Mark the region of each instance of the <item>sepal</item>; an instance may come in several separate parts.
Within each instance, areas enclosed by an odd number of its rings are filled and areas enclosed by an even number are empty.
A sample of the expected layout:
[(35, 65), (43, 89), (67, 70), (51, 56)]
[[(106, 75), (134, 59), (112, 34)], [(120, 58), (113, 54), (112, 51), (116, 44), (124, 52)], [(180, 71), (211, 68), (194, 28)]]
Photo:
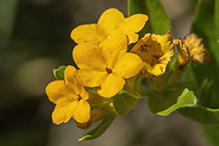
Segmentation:
[(117, 113), (113, 112), (112, 113), (104, 117), (103, 120), (100, 125), (91, 131), (81, 138), (77, 139), (80, 141), (91, 140), (96, 138), (103, 134), (108, 128), (112, 123), (114, 120), (116, 116), (116, 114)]
[(57, 81), (58, 80), (64, 80), (64, 70), (65, 70), (67, 66), (61, 66), (57, 69), (53, 69), (53, 73)]
[(141, 96), (139, 95), (131, 94), (130, 92), (123, 90), (121, 90), (117, 95), (112, 98), (114, 98), (113, 101), (114, 106), (115, 110), (119, 116), (122, 116), (127, 113), (132, 109), (135, 108)]

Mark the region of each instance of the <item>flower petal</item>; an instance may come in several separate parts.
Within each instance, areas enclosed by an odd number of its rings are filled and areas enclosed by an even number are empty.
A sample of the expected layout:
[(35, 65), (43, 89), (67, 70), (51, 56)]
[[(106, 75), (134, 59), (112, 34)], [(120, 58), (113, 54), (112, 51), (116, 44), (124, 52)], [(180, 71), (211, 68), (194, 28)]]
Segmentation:
[(100, 40), (96, 39), (93, 35), (87, 35), (84, 39), (85, 44), (86, 43), (89, 43), (97, 45), (100, 43)]
[(80, 69), (85, 68), (87, 68), (99, 71), (105, 71), (106, 65), (106, 64), (100, 49), (99, 49), (97, 45), (92, 44), (88, 43), (80, 43), (82, 44), (78, 44), (73, 50), (73, 58), (75, 62)]
[(78, 44), (80, 43), (84, 43), (85, 42), (85, 38), (87, 35), (91, 35), (95, 38), (100, 41), (106, 36), (103, 31), (104, 30), (102, 30), (95, 24), (84, 24), (86, 25), (81, 25), (72, 30), (71, 34), (70, 35), (73, 40)]
[(144, 62), (151, 63), (152, 65), (153, 61), (152, 59), (153, 55), (153, 49), (154, 51), (153, 42), (151, 40), (151, 35), (152, 34), (148, 33), (146, 34), (145, 35), (145, 36), (139, 40), (137, 44), (134, 46), (130, 52), (137, 54), (143, 61)]
[(195, 34), (189, 34), (184, 37), (184, 42), (186, 46), (190, 49), (192, 49), (196, 47), (200, 46), (201, 42), (202, 44), (202, 39), (199, 39), (197, 35)]
[(207, 65), (210, 63), (210, 59), (211, 60), (209, 51), (205, 48), (204, 49), (204, 45), (203, 44), (191, 50), (190, 53), (191, 57), (190, 55), (191, 58), (194, 62), (202, 64)]
[(113, 97), (115, 95), (120, 91), (121, 91), (123, 87), (125, 84), (125, 80), (120, 76), (114, 75), (112, 72), (101, 85), (98, 89), (97, 91), (100, 96), (107, 98)]
[(188, 63), (189, 59), (189, 54), (188, 49), (182, 41), (182, 40), (178, 38), (173, 40), (173, 44), (176, 45), (179, 52), (178, 57), (178, 61), (179, 65), (186, 65)]
[(80, 94), (82, 89), (82, 85), (78, 83), (78, 82), (75, 78), (74, 73), (75, 75), (76, 70), (74, 66), (68, 65), (70, 66), (67, 66), (64, 72), (65, 76), (65, 84), (73, 90), (75, 94), (79, 95)]
[(147, 72), (148, 73), (152, 74), (151, 77), (153, 77), (153, 75), (156, 76), (158, 76), (162, 74), (166, 71), (166, 68), (167, 64), (163, 63), (161, 64), (157, 64), (153, 66), (152, 66), (149, 64), (144, 64)]
[(114, 30), (114, 31), (110, 33), (108, 37), (102, 41), (99, 45), (99, 47), (102, 51), (102, 52), (107, 64), (107, 66), (109, 69), (113, 69), (118, 58), (122, 55), (127, 51), (127, 38), (125, 34), (120, 30)]
[(88, 100), (89, 98), (89, 94), (87, 90), (86, 90), (83, 86), (82, 91), (80, 95), (83, 100)]
[(131, 33), (125, 34), (127, 35), (129, 44), (134, 43), (138, 41), (139, 35), (133, 32), (129, 32)]
[(56, 106), (52, 114), (52, 118), (53, 122), (54, 123), (58, 125), (64, 122), (64, 123), (68, 122), (73, 115), (74, 111), (77, 107), (78, 105), (78, 101), (76, 100), (73, 102), (71, 102), (67, 104), (60, 104), (56, 105)]
[(149, 33), (145, 34), (145, 36), (139, 40), (137, 44), (135, 45), (131, 51), (140, 56), (144, 62), (148, 62), (153, 63), (153, 60), (154, 56), (159, 56), (159, 57), (170, 51), (171, 51), (175, 48), (172, 47), (174, 47), (172, 43), (171, 31), (168, 31), (166, 34), (162, 35), (151, 34)]
[(96, 87), (100, 85), (106, 78), (108, 75), (108, 74), (105, 70), (104, 72), (91, 70), (89, 69), (78, 69), (80, 70), (76, 71), (75, 76), (77, 78), (78, 82), (85, 86), (90, 87)]
[(114, 8), (111, 8), (109, 9), (104, 12), (103, 12), (98, 21), (97, 25), (103, 30), (106, 35), (110, 34), (109, 33), (115, 29), (118, 29), (119, 26), (122, 21), (123, 20), (125, 19), (124, 15), (118, 10)]
[(88, 121), (90, 118), (90, 110), (91, 108), (87, 101), (83, 100), (80, 100), (78, 103), (78, 105), (74, 112), (73, 117), (76, 121), (80, 123), (84, 123)]
[(209, 64), (211, 59), (210, 60), (210, 55), (209, 51), (205, 48), (202, 42), (202, 40), (201, 38), (200, 40), (196, 34), (188, 34), (184, 39), (185, 44), (188, 48), (189, 52), (189, 56), (190, 60), (192, 60), (198, 63), (205, 64), (205, 65)]
[[(160, 44), (160, 48), (159, 50), (165, 54), (165, 53), (171, 51), (169, 50), (173, 50), (173, 46), (174, 47), (172, 43), (172, 34), (171, 30), (169, 31), (165, 34), (163, 35), (159, 35), (153, 34), (152, 33), (151, 38), (153, 41), (158, 43), (159, 46)], [(157, 48), (159, 47), (156, 47), (156, 51), (158, 51)]]
[(122, 21), (119, 27), (121, 29), (126, 33), (131, 32), (138, 32), (143, 28), (145, 24), (148, 19), (148, 16), (143, 14), (137, 14), (133, 15), (127, 18)]
[(119, 75), (125, 78), (129, 78), (133, 76), (134, 76), (139, 73), (143, 66), (143, 63), (140, 57), (133, 53), (126, 53), (120, 57), (116, 64), (115, 68), (113, 69), (113, 73), (116, 73), (114, 74)]
[[(133, 33), (139, 32), (144, 26), (147, 20), (148, 20), (148, 16), (143, 14), (136, 14), (134, 15), (133, 15), (127, 18), (122, 21), (119, 27), (119, 29), (123, 30), (125, 34), (129, 36), (128, 34)], [(129, 37), (129, 44), (131, 43), (135, 43), (137, 41), (135, 37), (133, 40), (133, 37)]]
[(45, 90), (46, 90), (46, 93), (50, 101), (56, 104), (61, 103), (68, 103), (77, 99), (78, 99), (78, 96), (76, 95), (75, 94), (71, 89), (66, 86), (63, 80), (56, 80), (48, 84)]

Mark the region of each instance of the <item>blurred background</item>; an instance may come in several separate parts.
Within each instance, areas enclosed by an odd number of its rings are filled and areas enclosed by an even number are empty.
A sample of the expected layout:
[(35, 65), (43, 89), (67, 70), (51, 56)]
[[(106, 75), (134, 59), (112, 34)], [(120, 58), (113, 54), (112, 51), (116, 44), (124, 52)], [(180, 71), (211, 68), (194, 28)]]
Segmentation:
[[(77, 128), (73, 120), (70, 120), (67, 124), (63, 124), (58, 126), (53, 124), (51, 120), (51, 114), (55, 105), (49, 101), (44, 91), (46, 85), (54, 79), (52, 70), (62, 65), (66, 65), (73, 64), (71, 53), (75, 44), (70, 37), (70, 33), (72, 29), (81, 24), (96, 23), (102, 12), (108, 8), (114, 7), (117, 8), (127, 16), (127, 0), (27, 0), (0, 0), (0, 92), (0, 146), (88, 146), (92, 145), (111, 146), (177, 146), (206, 146), (206, 141), (198, 124), (175, 113), (167, 117), (163, 117), (153, 114), (148, 110), (146, 97), (141, 99), (136, 108), (123, 117), (117, 118), (106, 132), (100, 138), (90, 141), (80, 142), (76, 141), (90, 130), (82, 130)], [(175, 37), (183, 37), (189, 33), (197, 0), (161, 0), (171, 21), (173, 32)], [(91, 129), (95, 127), (95, 123)]]

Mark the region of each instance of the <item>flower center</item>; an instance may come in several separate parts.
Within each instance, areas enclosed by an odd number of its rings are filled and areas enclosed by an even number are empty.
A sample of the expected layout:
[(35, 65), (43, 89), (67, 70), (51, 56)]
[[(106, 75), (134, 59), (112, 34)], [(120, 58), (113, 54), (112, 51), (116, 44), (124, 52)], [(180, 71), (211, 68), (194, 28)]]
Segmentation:
[(158, 64), (156, 63), (160, 63), (159, 60), (160, 56), (158, 55), (154, 55), (153, 58), (153, 63)]
[(107, 73), (110, 74), (112, 73), (112, 70), (108, 68), (106, 68)]
[(78, 102), (82, 99), (80, 95), (78, 97)]

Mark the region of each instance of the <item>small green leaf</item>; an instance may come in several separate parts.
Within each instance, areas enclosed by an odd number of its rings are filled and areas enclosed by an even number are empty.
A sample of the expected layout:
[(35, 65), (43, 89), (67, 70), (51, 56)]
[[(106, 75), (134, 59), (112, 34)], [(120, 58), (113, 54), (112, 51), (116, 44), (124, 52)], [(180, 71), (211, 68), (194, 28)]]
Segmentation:
[(158, 115), (167, 116), (174, 111), (182, 107), (188, 107), (195, 106), (197, 101), (195, 96), (194, 96), (193, 92), (188, 90), (189, 89), (184, 89), (184, 90), (180, 96), (179, 96), (177, 101), (175, 105), (174, 103), (172, 106), (165, 110), (157, 113)]
[(178, 109), (177, 112), (185, 117), (186, 117), (195, 121), (202, 124), (211, 125), (216, 126), (214, 125), (219, 125), (219, 109), (215, 109), (207, 108), (203, 106), (199, 105), (198, 105), (194, 107), (189, 107)]
[(88, 133), (83, 137), (78, 139), (80, 141), (91, 140), (96, 138), (102, 135), (108, 128), (112, 123), (114, 120), (116, 116), (116, 114), (114, 113), (111, 114), (105, 117), (100, 125), (96, 128)]
[(113, 101), (114, 107), (119, 116), (121, 116), (127, 113), (132, 109), (136, 107), (137, 103), (140, 98), (140, 96), (137, 96), (128, 92), (128, 91), (123, 90), (121, 91), (115, 96), (114, 97)]
[(67, 66), (60, 66), (58, 69), (54, 69), (53, 71), (54, 77), (55, 75), (56, 80), (64, 80), (64, 71), (66, 67)]
[(177, 90), (173, 90), (167, 91), (160, 93), (155, 93), (154, 95), (150, 95), (148, 98), (148, 106), (152, 113), (153, 113), (165, 116), (169, 115), (172, 112), (177, 109), (184, 107), (191, 106), (195, 106), (197, 101), (196, 102), (196, 98), (192, 92), (185, 88), (186, 89)]

